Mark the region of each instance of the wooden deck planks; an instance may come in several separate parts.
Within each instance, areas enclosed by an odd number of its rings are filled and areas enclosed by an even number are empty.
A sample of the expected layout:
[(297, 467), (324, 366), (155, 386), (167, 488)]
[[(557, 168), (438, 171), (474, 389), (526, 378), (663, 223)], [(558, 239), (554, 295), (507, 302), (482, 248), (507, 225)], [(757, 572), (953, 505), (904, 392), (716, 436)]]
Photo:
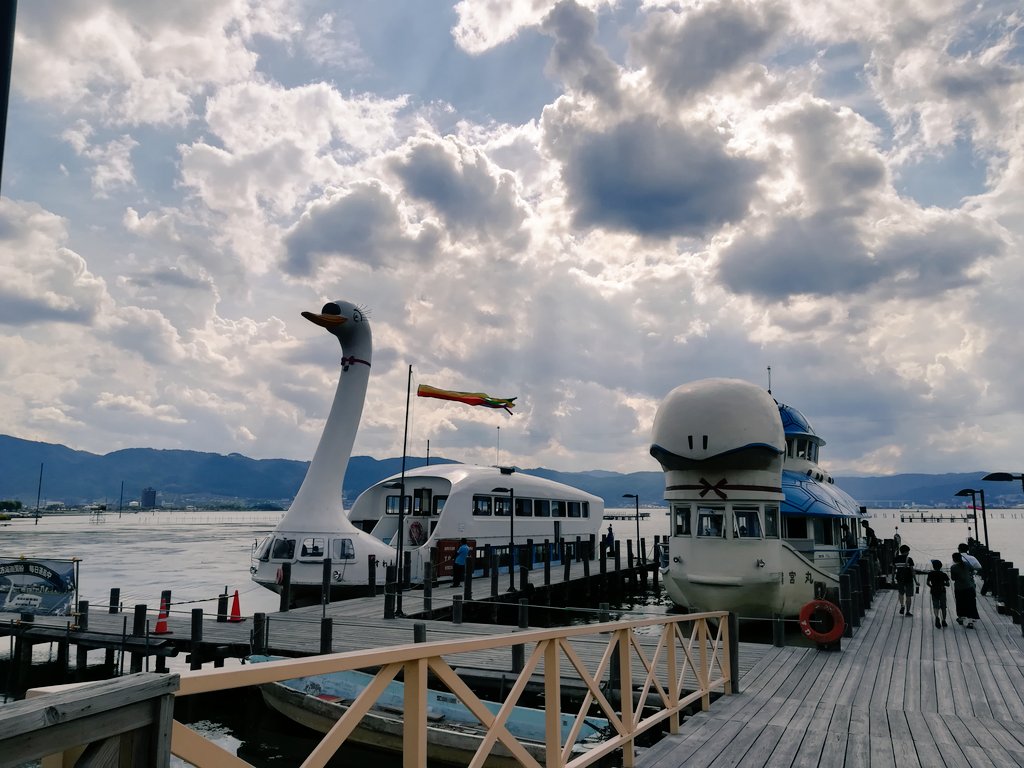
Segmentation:
[(916, 600), (913, 617), (900, 617), (895, 593), (880, 593), (854, 639), (844, 639), (841, 653), (799, 650), (788, 656), (776, 654), (749, 667), (742, 694), (717, 700), (710, 711), (683, 722), (680, 734), (664, 739), (639, 758), (638, 768), (722, 765), (773, 768), (955, 768), (967, 765), (1024, 768), (1024, 730), (1018, 725), (1024, 717), (1024, 643), (1009, 633), (1019, 629), (993, 611), (990, 600), (980, 600), (981, 620), (974, 631), (952, 623), (945, 629), (935, 627), (928, 600)]

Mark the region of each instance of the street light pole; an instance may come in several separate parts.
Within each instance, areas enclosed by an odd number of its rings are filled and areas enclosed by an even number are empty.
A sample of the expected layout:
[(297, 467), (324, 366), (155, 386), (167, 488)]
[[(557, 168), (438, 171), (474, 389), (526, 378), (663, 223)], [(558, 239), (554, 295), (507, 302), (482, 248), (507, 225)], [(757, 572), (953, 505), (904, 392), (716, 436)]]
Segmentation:
[(510, 533), (509, 544), (509, 583), (508, 592), (515, 592), (515, 587), (514, 551), (515, 546), (514, 541), (514, 522), (515, 512), (514, 489), (511, 487), (498, 487), (491, 490), (494, 493), (508, 493), (509, 500)]
[(405, 482), (403, 473), (399, 482), (390, 482), (383, 484), (384, 488), (399, 490), (399, 506), (397, 540), (397, 559), (396, 574), (397, 586), (395, 610), (395, 616), (404, 616), (402, 609), (403, 573), (404, 549), (404, 535)]
[(977, 514), (976, 491), (973, 489), (965, 488), (957, 492), (953, 495), (960, 497), (964, 497), (971, 496), (972, 515), (974, 524), (975, 537), (978, 533)]
[(982, 520), (984, 531), (986, 549), (989, 549), (989, 539), (987, 525), (987, 514), (984, 489), (979, 489), (978, 492), (980, 495), (982, 511)]
[(640, 540), (640, 524), (639, 501), (639, 495), (627, 493), (628, 494), (623, 494), (623, 498), (630, 498), (634, 499), (635, 503), (636, 541), (637, 539), (637, 556), (639, 561), (641, 551)]

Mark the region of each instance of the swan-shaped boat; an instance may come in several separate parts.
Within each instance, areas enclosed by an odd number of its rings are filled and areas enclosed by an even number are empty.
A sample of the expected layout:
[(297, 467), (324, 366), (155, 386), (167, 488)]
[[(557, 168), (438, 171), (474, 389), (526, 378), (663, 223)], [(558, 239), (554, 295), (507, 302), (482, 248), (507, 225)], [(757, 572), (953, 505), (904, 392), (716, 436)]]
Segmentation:
[(733, 379), (706, 379), (676, 387), (660, 405), (653, 427), (651, 454), (659, 461), (665, 474), (665, 498), (670, 507), (671, 537), (662, 570), (667, 593), (677, 605), (699, 610), (730, 610), (745, 618), (761, 618), (779, 614), (793, 617), (810, 600), (836, 594), (841, 569), (858, 554), (856, 536), (863, 509), (817, 464), (819, 449), (824, 443), (799, 411), (776, 401), (771, 394), (747, 382)]

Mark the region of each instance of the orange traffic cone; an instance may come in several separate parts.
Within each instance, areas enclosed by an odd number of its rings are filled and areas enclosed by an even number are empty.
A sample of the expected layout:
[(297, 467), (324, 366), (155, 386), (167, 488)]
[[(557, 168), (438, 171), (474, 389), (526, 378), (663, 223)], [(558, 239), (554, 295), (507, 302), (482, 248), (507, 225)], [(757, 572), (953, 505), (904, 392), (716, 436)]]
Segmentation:
[(229, 619), (229, 622), (242, 622), (243, 620), (240, 610), (239, 593), (237, 588), (234, 593), (232, 605)]
[(173, 634), (167, 627), (167, 619), (169, 611), (169, 605), (166, 597), (162, 597), (160, 610), (157, 623), (151, 634), (156, 635)]

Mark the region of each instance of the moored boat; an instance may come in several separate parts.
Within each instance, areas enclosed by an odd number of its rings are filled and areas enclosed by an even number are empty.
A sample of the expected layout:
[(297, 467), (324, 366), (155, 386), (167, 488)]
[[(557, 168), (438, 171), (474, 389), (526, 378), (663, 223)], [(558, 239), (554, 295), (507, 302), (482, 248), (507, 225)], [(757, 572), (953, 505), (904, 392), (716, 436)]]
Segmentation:
[(666, 591), (677, 605), (700, 610), (731, 610), (743, 618), (794, 616), (810, 601), (836, 595), (841, 570), (860, 555), (856, 537), (863, 510), (818, 464), (819, 448), (825, 444), (798, 410), (777, 402), (771, 394), (747, 382), (733, 379), (706, 379), (679, 386), (663, 400), (654, 422), (651, 452), (665, 471), (665, 497), (670, 506), (671, 534), (663, 568)]
[[(260, 686), (262, 696), (268, 706), (293, 721), (322, 733), (328, 732), (373, 679), (373, 675), (350, 669), (342, 672), (296, 678)], [(452, 693), (427, 689), (427, 757), (432, 764), (468, 765), (487, 733), (480, 721)], [(401, 752), (403, 747), (404, 719), (404, 685), (396, 681), (389, 684), (349, 738), (356, 743), (387, 751)], [(542, 764), (545, 760), (546, 715), (543, 710), (516, 705), (506, 721), (507, 730)], [(580, 752), (601, 740), (609, 724), (602, 718), (589, 718), (583, 723), (572, 751)], [(521, 763), (498, 741), (484, 764), (490, 768), (511, 768)], [(561, 715), (561, 744), (568, 738), (575, 721), (573, 716)], [(484, 706), (495, 715), (502, 703), (483, 701)], [(249, 659), (255, 662), (275, 660), (276, 657), (254, 656)]]

